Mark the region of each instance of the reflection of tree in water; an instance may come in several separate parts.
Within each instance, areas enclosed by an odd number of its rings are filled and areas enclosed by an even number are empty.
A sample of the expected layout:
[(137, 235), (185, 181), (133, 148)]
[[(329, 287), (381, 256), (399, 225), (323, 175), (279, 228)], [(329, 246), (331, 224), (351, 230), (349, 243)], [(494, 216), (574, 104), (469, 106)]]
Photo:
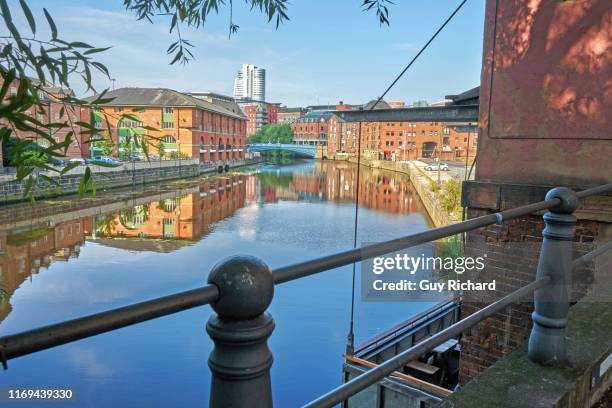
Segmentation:
[(116, 214), (109, 214), (102, 217), (95, 217), (95, 230), (97, 235), (106, 236), (112, 236), (114, 230), (119, 223), (116, 218)]
[(269, 186), (287, 188), (290, 186), (293, 179), (293, 173), (280, 173), (280, 174), (265, 172), (255, 174), (257, 178), (262, 184), (262, 186)]
[(160, 200), (157, 204), (157, 208), (163, 211), (170, 213), (175, 211), (180, 201), (180, 198), (168, 198), (166, 199)]
[(126, 229), (133, 230), (137, 229), (143, 226), (145, 222), (149, 219), (149, 204), (145, 204), (143, 205), (139, 205), (129, 209), (121, 210), (119, 216), (119, 221)]

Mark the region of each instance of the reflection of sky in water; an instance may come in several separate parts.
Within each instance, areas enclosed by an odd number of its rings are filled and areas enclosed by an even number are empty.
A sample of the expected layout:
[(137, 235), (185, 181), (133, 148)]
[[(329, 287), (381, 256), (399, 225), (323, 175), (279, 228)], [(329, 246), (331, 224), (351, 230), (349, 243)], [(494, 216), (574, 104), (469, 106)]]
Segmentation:
[[(193, 288), (206, 282), (207, 273), (214, 264), (225, 257), (237, 254), (258, 255), (273, 268), (352, 247), (354, 207), (352, 203), (289, 201), (278, 201), (270, 204), (251, 203), (215, 225), (213, 232), (193, 245), (169, 253), (135, 252), (87, 242), (82, 248), (78, 259), (55, 263), (23, 283), (11, 298), (12, 311), (0, 326), (0, 334), (7, 334)], [(67, 406), (207, 406), (209, 382), (207, 359), (212, 343), (203, 329), (210, 313), (210, 307), (201, 307), (10, 361), (8, 371), (0, 373), (2, 386), (27, 387), (70, 387), (80, 403)], [(270, 310), (278, 325), (270, 341), (275, 359), (272, 375), (275, 404), (281, 407), (300, 405), (339, 384), (350, 307), (350, 266), (278, 286)], [(358, 344), (429, 307), (432, 303), (359, 303), (359, 289), (355, 330)], [(361, 208), (359, 215), (359, 242), (376, 242), (426, 229), (426, 222), (422, 214), (397, 215)]]

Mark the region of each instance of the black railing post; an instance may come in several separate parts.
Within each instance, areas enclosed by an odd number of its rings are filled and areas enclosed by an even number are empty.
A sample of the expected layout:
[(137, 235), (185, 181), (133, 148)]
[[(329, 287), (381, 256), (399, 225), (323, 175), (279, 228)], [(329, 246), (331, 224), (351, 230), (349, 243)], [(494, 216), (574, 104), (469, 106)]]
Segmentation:
[(564, 361), (566, 357), (565, 329), (567, 325), (567, 320), (571, 290), (572, 254), (572, 244), (576, 219), (572, 214), (576, 209), (578, 202), (576, 195), (570, 188), (556, 188), (549, 191), (546, 196), (549, 210), (544, 216), (545, 227), (542, 233), (543, 238), (537, 271), (537, 280), (549, 276), (550, 281), (547, 285), (535, 291), (534, 300), (533, 325), (528, 344), (528, 356), (532, 361), (542, 364), (552, 364)]
[(209, 320), (206, 327), (207, 331), (214, 342), (214, 347), (210, 355), (208, 363), (212, 373), (210, 408), (272, 407), (272, 400), (270, 370), (273, 360), (272, 354), (267, 344), (267, 340), (274, 328), (274, 320), (266, 310), (272, 300), (274, 289), (274, 283), (271, 271), (264, 262), (254, 257), (235, 256), (221, 262), (214, 267), (209, 276), (208, 283), (215, 285), (219, 292), (219, 299), (211, 305), (216, 313)]

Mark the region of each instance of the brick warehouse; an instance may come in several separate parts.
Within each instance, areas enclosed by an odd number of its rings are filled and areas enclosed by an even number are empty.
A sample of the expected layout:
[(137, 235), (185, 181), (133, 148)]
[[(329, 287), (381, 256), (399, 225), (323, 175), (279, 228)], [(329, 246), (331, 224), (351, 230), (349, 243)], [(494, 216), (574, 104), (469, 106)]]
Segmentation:
[(245, 100), (238, 100), (237, 103), (244, 113), (247, 119), (246, 133), (247, 137), (252, 135), (265, 125), (278, 123), (278, 114), (280, 110), (280, 104), (276, 103), (270, 103), (261, 101)]
[(294, 122), (305, 114), (306, 114), (306, 109), (299, 107), (292, 108), (286, 107), (281, 107), (278, 113), (278, 123), (282, 124), (287, 123), (292, 123)]
[(327, 142), (328, 134), (329, 120), (332, 115), (330, 112), (310, 112), (305, 115), (291, 122), (291, 126), (294, 136), (294, 143), (312, 145), (325, 145)]
[[(610, 17), (609, 1), (571, 2), (540, 2), (533, 7), (524, 3), (487, 0), (486, 5), (482, 72), (481, 76), (479, 157), (476, 164), (476, 179), (464, 184), (462, 201), (470, 218), (542, 200), (547, 190), (554, 186), (566, 186), (579, 189), (611, 182), (610, 158), (612, 154), (612, 141), (609, 130), (609, 114), (612, 110), (612, 99), (602, 86), (612, 75), (609, 41), (606, 49)], [(466, 273), (466, 279), (483, 280), (497, 279), (499, 286), (495, 293), (466, 293), (462, 307), (462, 315), (467, 316), (516, 289), (534, 280), (543, 226), (541, 213), (468, 233), (466, 240), (466, 256), (488, 255), (488, 266), (483, 274)], [(460, 381), (464, 383), (477, 376), (493, 363), (525, 341), (531, 329), (532, 299), (525, 298), (523, 302), (513, 304), (464, 333), (460, 366)], [(583, 200), (575, 213), (577, 220), (573, 245), (576, 257), (612, 239), (612, 196), (608, 193)], [(596, 291), (600, 283), (609, 284), (612, 272), (609, 255), (597, 259), (589, 267), (574, 272), (572, 296), (576, 301), (583, 293)]]
[[(362, 122), (360, 127), (358, 122), (346, 122), (334, 114), (329, 120), (328, 126), (327, 157), (331, 158), (338, 153), (357, 154), (357, 149), (359, 132), (361, 132), (361, 154), (367, 153), (371, 158), (386, 160), (416, 160), (422, 158), (440, 157), (444, 160), (475, 158), (478, 144), (478, 136), (476, 126), (470, 123), (461, 124), (453, 123), (404, 121), (400, 122)], [(375, 109), (390, 109), (389, 105), (382, 100)], [(375, 101), (372, 101), (365, 105), (364, 110), (368, 110)]]
[[(122, 88), (107, 93), (105, 97), (114, 98), (112, 102), (100, 107), (94, 114), (96, 125), (103, 133), (108, 123), (111, 129), (111, 137), (116, 145), (114, 155), (119, 156), (125, 143), (130, 140), (130, 136), (142, 137), (148, 144), (150, 154), (157, 154), (158, 145), (161, 140), (165, 154), (177, 153), (188, 158), (199, 158), (201, 162), (241, 159), (245, 157), (246, 133), (246, 118), (239, 109), (233, 111), (220, 104), (212, 103), (206, 100), (193, 97), (173, 90), (161, 88)], [(121, 114), (128, 114), (137, 117), (138, 121), (121, 119)], [(155, 128), (156, 130), (146, 130), (145, 127)]]
[[(89, 153), (89, 147), (87, 142), (90, 137), (86, 134), (81, 134), (85, 129), (75, 123), (80, 121), (89, 122), (91, 111), (88, 107), (70, 104), (63, 102), (64, 98), (74, 97), (72, 90), (59, 87), (49, 84), (39, 85), (39, 96), (43, 106), (42, 111), (34, 106), (25, 111), (25, 114), (37, 119), (40, 123), (59, 123), (66, 122), (68, 126), (63, 128), (55, 128), (47, 130), (56, 142), (63, 142), (69, 132), (74, 132), (73, 139), (63, 158), (88, 157)], [(50, 143), (35, 132), (13, 129), (11, 135), (19, 138), (32, 140), (44, 147), (48, 147)], [(9, 86), (7, 96), (16, 95), (19, 85), (19, 80), (15, 79)], [(8, 124), (5, 119), (0, 119), (0, 126), (6, 127)], [(2, 167), (3, 153), (0, 145), (0, 167)], [(64, 115), (59, 115), (63, 107)], [(0, 86), (4, 79), (0, 78)]]

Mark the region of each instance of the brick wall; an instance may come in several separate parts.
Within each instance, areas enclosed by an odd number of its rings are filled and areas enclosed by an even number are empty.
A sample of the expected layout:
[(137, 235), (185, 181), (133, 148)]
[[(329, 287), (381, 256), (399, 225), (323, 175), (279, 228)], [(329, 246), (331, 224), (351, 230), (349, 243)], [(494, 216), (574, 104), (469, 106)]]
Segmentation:
[[(478, 142), (478, 136), (476, 130), (469, 132), (459, 130), (455, 125), (438, 122), (363, 122), (361, 128), (361, 151), (379, 151), (379, 159), (414, 160), (426, 157), (436, 157), (440, 155), (440, 143), (443, 147), (441, 154), (443, 160), (451, 160), (468, 156), (473, 158), (476, 154)], [(331, 157), (338, 152), (356, 153), (357, 138), (353, 136), (358, 135), (358, 124), (340, 121), (337, 116), (332, 116), (329, 122), (327, 157)]]
[[(103, 119), (101, 134), (107, 133), (107, 121), (110, 126), (112, 139), (116, 144), (118, 140), (117, 126), (122, 115), (128, 114), (137, 117), (142, 124), (157, 130), (146, 130), (145, 134), (149, 142), (149, 154), (158, 154), (157, 146), (160, 140), (166, 140), (166, 156), (172, 151), (178, 149), (189, 157), (198, 158), (201, 162), (242, 159), (245, 155), (246, 135), (246, 120), (232, 118), (219, 114), (189, 107), (173, 108), (173, 112), (165, 114), (173, 119), (172, 127), (164, 128), (162, 122), (162, 107), (120, 107), (109, 106), (100, 108), (99, 113)], [(116, 148), (113, 156), (117, 156)]]
[[(479, 310), (511, 292), (535, 280), (544, 223), (541, 214), (519, 218), (469, 232), (466, 237), (466, 256), (486, 256), (486, 267), (482, 272), (472, 271), (464, 273), (464, 279), (487, 282), (496, 279), (496, 292), (465, 292), (461, 311), (463, 318)], [(501, 357), (513, 350), (528, 338), (531, 328), (532, 297), (530, 296), (485, 320), (464, 333), (461, 343), (460, 382), (465, 383), (474, 378)], [(584, 200), (575, 214), (577, 218), (573, 248), (575, 258), (593, 250), (598, 244), (602, 244), (612, 239), (612, 195)], [(490, 185), (483, 186), (479, 182), (464, 185), (464, 204), (468, 204), (468, 218), (473, 218), (543, 199), (548, 187), (520, 186), (507, 186), (495, 195), (490, 194)], [(573, 273), (572, 301), (576, 301), (596, 289), (599, 283), (609, 282), (610, 266), (602, 262), (596, 262)]]

